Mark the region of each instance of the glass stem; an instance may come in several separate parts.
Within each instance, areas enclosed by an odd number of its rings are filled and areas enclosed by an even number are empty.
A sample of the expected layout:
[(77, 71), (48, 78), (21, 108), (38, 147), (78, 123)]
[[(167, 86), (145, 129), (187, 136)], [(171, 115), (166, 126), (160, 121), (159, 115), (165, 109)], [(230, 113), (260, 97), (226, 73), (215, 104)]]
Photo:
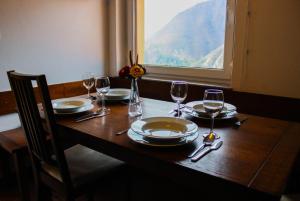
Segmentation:
[(88, 97), (90, 97), (90, 89), (88, 89)]
[(180, 102), (178, 100), (177, 104), (177, 108), (178, 118), (180, 118)]
[(105, 106), (104, 94), (101, 94), (102, 104), (102, 110), (105, 110), (106, 109)]
[(211, 118), (211, 123), (210, 134), (213, 134), (214, 122), (214, 117)]

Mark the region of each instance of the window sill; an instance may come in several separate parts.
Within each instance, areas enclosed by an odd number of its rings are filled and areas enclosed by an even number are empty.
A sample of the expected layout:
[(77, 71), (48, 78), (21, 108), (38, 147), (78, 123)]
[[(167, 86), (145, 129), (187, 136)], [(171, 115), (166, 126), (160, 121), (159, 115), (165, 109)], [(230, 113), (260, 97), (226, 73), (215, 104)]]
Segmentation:
[(181, 76), (176, 75), (162, 74), (151, 73), (147, 73), (147, 74), (143, 76), (143, 79), (148, 80), (159, 81), (166, 82), (170, 82), (174, 80), (182, 80), (186, 81), (190, 84), (200, 86), (205, 86), (230, 89), (232, 88), (231, 85), (231, 79), (211, 78), (204, 78), (188, 76), (180, 75)]

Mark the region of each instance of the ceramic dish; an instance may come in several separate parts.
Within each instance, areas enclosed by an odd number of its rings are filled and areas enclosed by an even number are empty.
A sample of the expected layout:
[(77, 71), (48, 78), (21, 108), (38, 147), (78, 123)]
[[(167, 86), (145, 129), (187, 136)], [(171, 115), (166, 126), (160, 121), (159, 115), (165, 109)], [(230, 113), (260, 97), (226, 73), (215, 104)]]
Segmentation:
[(169, 147), (180, 146), (191, 143), (196, 139), (197, 139), (198, 135), (199, 135), (197, 131), (193, 134), (180, 139), (181, 140), (171, 141), (155, 141), (149, 140), (143, 136), (135, 132), (131, 129), (129, 129), (127, 133), (128, 137), (133, 141), (140, 144), (149, 146), (160, 147)]
[[(193, 101), (191, 102), (190, 102), (186, 104), (186, 108), (189, 110), (192, 110), (200, 114), (203, 114), (207, 116), (207, 115), (204, 108), (203, 103), (203, 101)], [(228, 103), (224, 103), (224, 106), (220, 114), (223, 115), (227, 113), (229, 113), (237, 110), (237, 108), (233, 105)]]
[(86, 112), (93, 109), (94, 107), (94, 105), (93, 104), (89, 104), (87, 105), (86, 105), (74, 111), (66, 111), (68, 112), (62, 111), (64, 112), (60, 111), (54, 110), (54, 113), (57, 115), (70, 115), (77, 114), (81, 113)]
[(64, 98), (62, 99), (57, 99), (52, 101), (53, 109), (57, 112), (74, 112), (80, 109), (81, 108), (91, 104), (91, 100), (83, 98)]
[(136, 121), (131, 124), (131, 129), (137, 133), (141, 135), (146, 136), (150, 138), (163, 139), (168, 139), (181, 138), (190, 135), (194, 133), (198, 130), (198, 126), (194, 123), (193, 122), (188, 120), (171, 117), (153, 117), (151, 118), (147, 118), (139, 120)]
[[(185, 109), (184, 108), (183, 112), (188, 115), (191, 116), (202, 119), (210, 120), (211, 118), (206, 114), (197, 113), (197, 112), (191, 110)], [(215, 119), (218, 120), (226, 120), (235, 118), (238, 113), (236, 111), (232, 111), (232, 112), (225, 113), (217, 116)]]
[(120, 88), (112, 88), (114, 89), (110, 89), (109, 92), (105, 95), (105, 99), (108, 100), (125, 100), (129, 99), (130, 93), (130, 89)]

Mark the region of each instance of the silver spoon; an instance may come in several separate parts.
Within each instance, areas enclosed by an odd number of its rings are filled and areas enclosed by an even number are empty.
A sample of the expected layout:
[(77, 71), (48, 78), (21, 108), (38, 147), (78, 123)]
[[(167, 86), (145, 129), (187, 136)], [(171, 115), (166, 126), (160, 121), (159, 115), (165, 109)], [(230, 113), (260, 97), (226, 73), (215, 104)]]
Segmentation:
[(215, 135), (214, 135), (211, 133), (209, 134), (204, 137), (202, 145), (199, 147), (193, 152), (189, 155), (188, 154), (188, 158), (191, 158), (196, 154), (207, 146), (211, 146), (212, 144), (215, 140)]
[(217, 141), (219, 142), (215, 143), (211, 146), (205, 150), (199, 153), (195, 156), (191, 158), (191, 161), (194, 162), (198, 161), (198, 160), (208, 153), (213, 150), (217, 150), (218, 149), (222, 146), (223, 142), (224, 141)]

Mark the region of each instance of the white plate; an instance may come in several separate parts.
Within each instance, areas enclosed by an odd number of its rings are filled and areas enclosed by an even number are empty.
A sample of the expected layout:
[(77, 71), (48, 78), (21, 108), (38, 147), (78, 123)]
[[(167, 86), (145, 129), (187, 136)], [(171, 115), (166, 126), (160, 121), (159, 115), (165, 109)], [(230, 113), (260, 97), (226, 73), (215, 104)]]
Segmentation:
[[(203, 105), (203, 101), (191, 101), (193, 102), (188, 102), (186, 105), (188, 110), (189, 109), (191, 108), (194, 111), (202, 115), (206, 115), (206, 113)], [(220, 114), (230, 113), (231, 112), (236, 111), (237, 108), (233, 105), (228, 103), (224, 103), (224, 106)]]
[(70, 112), (74, 112), (80, 109), (81, 108), (91, 104), (91, 100), (83, 98), (64, 98), (62, 99), (57, 99), (52, 101), (53, 109), (57, 112), (62, 113), (62, 112), (66, 113)]
[(69, 115), (76, 114), (88, 111), (93, 109), (94, 107), (94, 105), (92, 104), (87, 104), (89, 105), (85, 105), (85, 106), (78, 109), (74, 111), (63, 112), (54, 110), (54, 113), (58, 115)]
[(136, 121), (131, 124), (131, 129), (137, 133), (141, 135), (145, 136), (149, 138), (162, 139), (172, 139), (185, 137), (185, 136), (193, 134), (198, 130), (198, 126), (194, 123), (193, 122), (188, 120), (171, 117), (153, 117), (151, 118), (147, 118), (139, 120)]
[(135, 142), (141, 144), (150, 146), (161, 147), (168, 147), (179, 146), (187, 144), (193, 142), (198, 136), (199, 135), (197, 131), (193, 134), (185, 137), (177, 141), (169, 141), (171, 142), (163, 141), (150, 141), (148, 140), (143, 136), (135, 132), (131, 129), (129, 129), (127, 133), (128, 137)]
[[(183, 112), (188, 115), (198, 118), (203, 119), (210, 120), (211, 118), (205, 114), (204, 115), (190, 110), (184, 109)], [(225, 120), (234, 118), (238, 113), (236, 111), (232, 111), (232, 112), (225, 113), (217, 116), (215, 119), (218, 120)]]
[(108, 93), (105, 96), (106, 100), (124, 100), (129, 99), (130, 93), (130, 89), (122, 88), (112, 88), (114, 89), (110, 89)]

